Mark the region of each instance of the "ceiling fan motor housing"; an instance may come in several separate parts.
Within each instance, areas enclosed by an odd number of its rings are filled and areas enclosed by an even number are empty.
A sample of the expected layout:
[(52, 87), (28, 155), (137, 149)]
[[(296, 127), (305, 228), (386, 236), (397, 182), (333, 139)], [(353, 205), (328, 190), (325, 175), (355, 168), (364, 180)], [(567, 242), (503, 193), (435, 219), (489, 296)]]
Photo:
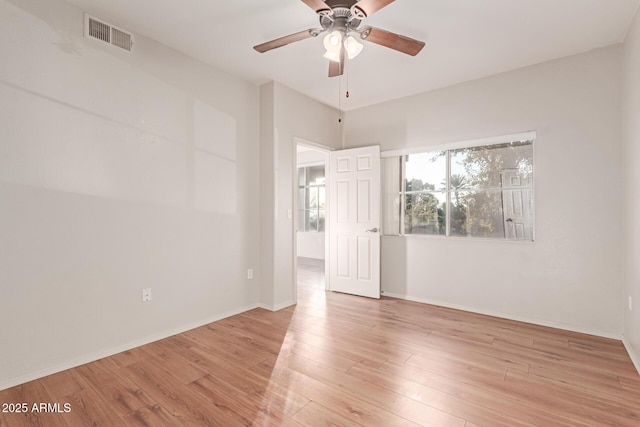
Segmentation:
[(320, 24), (323, 29), (328, 31), (337, 30), (346, 33), (350, 31), (356, 31), (365, 15), (363, 11), (355, 6), (358, 0), (327, 0), (325, 4), (332, 9), (318, 12)]

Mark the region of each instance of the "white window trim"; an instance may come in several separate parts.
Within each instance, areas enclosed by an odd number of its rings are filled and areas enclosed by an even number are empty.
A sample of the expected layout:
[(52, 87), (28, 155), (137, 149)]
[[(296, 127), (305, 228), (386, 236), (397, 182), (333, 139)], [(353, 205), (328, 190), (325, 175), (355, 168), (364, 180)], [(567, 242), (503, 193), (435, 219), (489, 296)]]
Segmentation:
[(442, 151), (469, 148), (487, 145), (491, 145), (508, 142), (518, 141), (535, 140), (537, 136), (536, 131), (529, 131), (520, 133), (476, 139), (471, 140), (459, 141), (441, 144), (416, 147), (411, 147), (395, 150), (381, 151), (381, 158), (395, 157), (426, 152)]
[[(440, 144), (415, 147), (408, 147), (403, 149), (382, 151), (380, 155), (383, 158), (400, 157), (412, 154), (417, 154), (426, 152), (447, 151), (447, 188), (449, 188), (450, 170), (449, 151), (454, 150), (519, 141), (537, 140), (537, 131), (527, 131), (525, 132), (469, 140)], [(516, 240), (475, 237), (452, 236), (450, 233), (450, 213), (447, 209), (446, 222), (446, 235), (440, 235), (405, 234), (404, 219), (404, 208), (405, 198), (401, 195), (406, 193), (401, 191), (400, 203), (401, 215), (400, 214), (399, 234), (383, 234), (383, 237), (396, 237), (403, 238), (457, 240), (488, 242), (524, 243), (527, 244), (534, 243), (536, 239), (535, 214), (536, 208), (534, 203), (533, 217), (534, 224), (532, 240)], [(406, 178), (406, 168), (401, 166), (401, 182), (404, 182)], [(535, 157), (536, 143), (533, 146), (534, 166), (535, 164)], [(535, 180), (531, 188), (535, 195)], [(447, 205), (451, 201), (449, 192), (447, 198)]]

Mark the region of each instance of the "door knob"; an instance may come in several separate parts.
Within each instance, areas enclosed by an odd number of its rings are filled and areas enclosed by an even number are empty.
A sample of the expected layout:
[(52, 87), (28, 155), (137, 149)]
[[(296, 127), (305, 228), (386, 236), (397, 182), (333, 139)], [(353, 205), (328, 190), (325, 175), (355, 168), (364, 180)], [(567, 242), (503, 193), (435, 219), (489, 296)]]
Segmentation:
[(366, 230), (366, 232), (378, 233), (377, 232), (379, 231), (378, 228), (374, 228)]

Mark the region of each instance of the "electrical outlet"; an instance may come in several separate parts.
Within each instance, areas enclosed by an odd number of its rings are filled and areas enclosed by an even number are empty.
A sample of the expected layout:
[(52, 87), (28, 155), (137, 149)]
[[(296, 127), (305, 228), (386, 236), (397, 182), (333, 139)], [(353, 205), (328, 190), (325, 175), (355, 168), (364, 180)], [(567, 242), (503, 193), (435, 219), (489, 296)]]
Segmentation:
[(632, 311), (633, 309), (632, 301), (632, 297), (630, 296), (628, 296), (628, 303), (629, 311)]
[(147, 302), (151, 301), (152, 298), (151, 293), (151, 288), (146, 288), (142, 290), (142, 302)]
[(253, 279), (253, 269), (248, 269), (247, 272), (247, 279)]

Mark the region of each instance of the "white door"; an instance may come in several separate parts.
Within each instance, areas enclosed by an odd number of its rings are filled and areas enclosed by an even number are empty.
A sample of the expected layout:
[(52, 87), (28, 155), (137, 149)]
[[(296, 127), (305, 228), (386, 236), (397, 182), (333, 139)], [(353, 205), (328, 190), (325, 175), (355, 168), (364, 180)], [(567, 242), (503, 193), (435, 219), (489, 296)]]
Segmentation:
[(504, 169), (502, 172), (502, 184), (503, 212), (505, 232), (506, 239), (513, 240), (533, 240), (533, 210), (531, 194), (531, 177), (520, 174), (517, 169)]
[(330, 153), (329, 174), (330, 189), (329, 193), (330, 225), (329, 230), (330, 290), (374, 298), (380, 298), (380, 150), (378, 146), (337, 151)]

